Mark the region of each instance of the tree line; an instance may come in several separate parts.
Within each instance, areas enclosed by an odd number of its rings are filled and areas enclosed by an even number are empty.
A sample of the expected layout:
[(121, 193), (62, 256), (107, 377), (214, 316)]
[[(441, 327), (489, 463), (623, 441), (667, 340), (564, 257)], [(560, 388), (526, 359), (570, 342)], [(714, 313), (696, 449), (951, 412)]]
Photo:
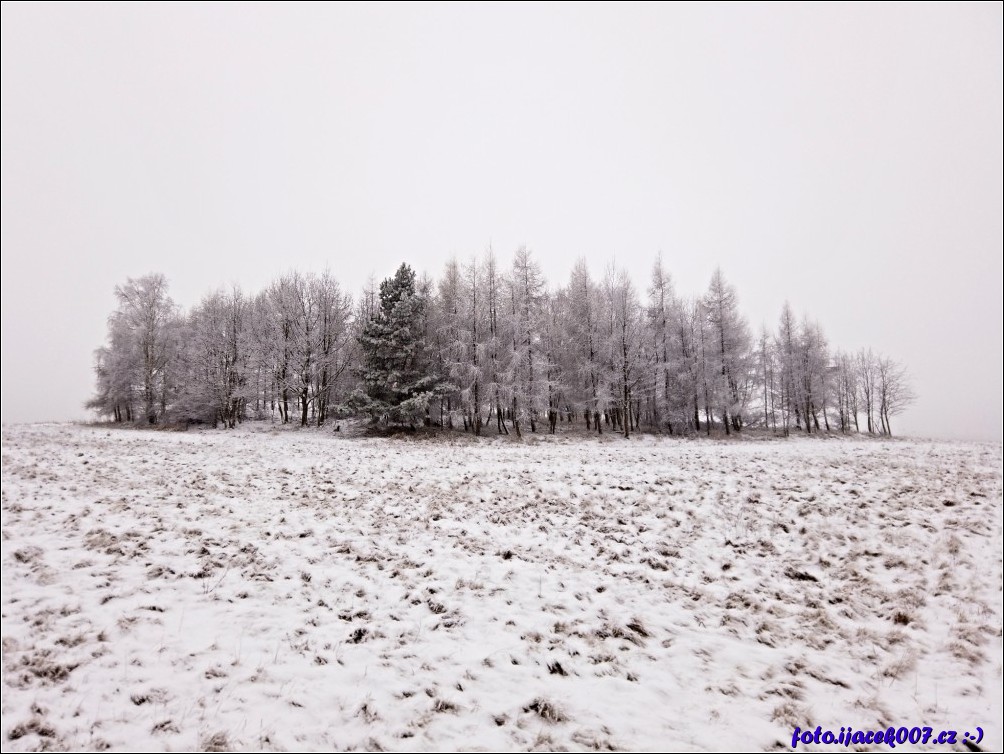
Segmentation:
[(322, 426), (335, 417), (364, 414), (376, 423), (433, 424), (483, 434), (555, 433), (559, 423), (579, 423), (592, 432), (736, 433), (754, 427), (786, 435), (793, 431), (892, 434), (891, 420), (915, 399), (904, 366), (869, 349), (852, 353), (831, 349), (820, 324), (805, 317), (799, 320), (786, 302), (774, 330), (763, 326), (755, 337), (740, 309), (736, 289), (716, 269), (703, 296), (681, 297), (660, 257), (653, 266), (643, 297), (625, 270), (611, 267), (598, 279), (580, 259), (563, 287), (549, 288), (532, 253), (521, 247), (505, 267), (490, 250), (463, 263), (450, 259), (437, 281), (404, 265), (378, 286), (371, 280), (355, 301), (330, 274), (285, 274), (259, 293), (246, 295), (239, 287), (213, 291), (187, 313), (172, 302), (164, 275), (152, 274), (116, 286), (117, 307), (109, 318), (107, 343), (96, 351), (97, 392), (87, 406), (117, 422), (148, 424), (199, 422), (233, 427), (247, 418)]

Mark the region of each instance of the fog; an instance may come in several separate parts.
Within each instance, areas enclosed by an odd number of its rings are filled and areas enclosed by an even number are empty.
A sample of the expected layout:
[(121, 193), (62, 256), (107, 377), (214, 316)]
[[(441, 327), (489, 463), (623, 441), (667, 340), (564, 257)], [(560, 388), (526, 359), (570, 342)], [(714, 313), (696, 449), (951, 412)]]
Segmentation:
[(783, 302), (821, 322), (834, 348), (872, 347), (908, 365), (919, 400), (893, 427), (913, 435), (1000, 439), (1002, 414), (1002, 5), (878, 6), (455, 7), (2, 5), (2, 421), (76, 420), (93, 389), (92, 352), (103, 342), (115, 284), (153, 270), (167, 274), (175, 302), (189, 307), (210, 289), (233, 282), (255, 291), (283, 271), (330, 269), (348, 290), (392, 273), (401, 261), (437, 276), (450, 255), (466, 258), (491, 246), (504, 264), (521, 243), (534, 250), (552, 286), (562, 285), (580, 255), (598, 275), (611, 261), (630, 270), (641, 290), (660, 251), (682, 294), (702, 294), (716, 265), (736, 287), (752, 328), (775, 325)]

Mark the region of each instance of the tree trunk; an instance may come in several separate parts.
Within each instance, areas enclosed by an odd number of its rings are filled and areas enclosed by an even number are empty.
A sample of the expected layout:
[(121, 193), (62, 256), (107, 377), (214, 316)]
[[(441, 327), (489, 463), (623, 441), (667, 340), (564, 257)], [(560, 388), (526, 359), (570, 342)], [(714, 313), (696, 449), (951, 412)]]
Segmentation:
[(622, 420), (622, 428), (624, 436), (627, 439), (630, 435), (630, 404), (629, 389), (626, 383), (623, 386), (623, 410), (624, 416)]
[[(473, 411), (474, 431), (476, 436), (481, 436), (482, 422), (480, 411), (479, 380), (476, 378), (474, 383), (473, 398), (474, 400)], [(476, 365), (476, 356), (475, 354), (475, 367)]]
[(509, 431), (504, 418), (501, 403), (497, 401), (495, 411), (498, 428), (498, 434), (503, 434), (508, 435)]

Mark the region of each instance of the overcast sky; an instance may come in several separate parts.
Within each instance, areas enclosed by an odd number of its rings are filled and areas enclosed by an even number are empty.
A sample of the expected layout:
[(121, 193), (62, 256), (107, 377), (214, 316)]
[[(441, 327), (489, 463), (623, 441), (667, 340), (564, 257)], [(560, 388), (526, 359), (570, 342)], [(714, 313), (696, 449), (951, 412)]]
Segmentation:
[(81, 418), (93, 387), (92, 351), (102, 343), (116, 283), (154, 270), (167, 274), (175, 301), (188, 308), (211, 288), (234, 282), (254, 291), (285, 270), (330, 270), (355, 293), (371, 273), (382, 279), (402, 261), (437, 275), (451, 254), (464, 258), (492, 246), (505, 263), (520, 243), (533, 250), (553, 286), (564, 282), (576, 257), (584, 257), (598, 276), (611, 260), (629, 269), (641, 289), (660, 250), (681, 294), (703, 293), (714, 267), (721, 265), (753, 327), (775, 324), (783, 302), (820, 321), (834, 347), (871, 346), (907, 364), (920, 399), (892, 428), (916, 435), (1001, 438), (1002, 409), (1002, 4), (807, 6), (481, 6), (471, 7), (46, 5), (2, 4), (2, 417), (4, 422)]

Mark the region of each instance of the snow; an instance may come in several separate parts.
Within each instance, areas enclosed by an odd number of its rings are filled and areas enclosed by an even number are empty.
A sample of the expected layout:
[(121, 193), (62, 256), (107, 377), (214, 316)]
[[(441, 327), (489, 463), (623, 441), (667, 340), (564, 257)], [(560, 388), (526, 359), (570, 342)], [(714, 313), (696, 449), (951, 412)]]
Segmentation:
[[(1002, 747), (1001, 444), (831, 439), (738, 442), (652, 438), (473, 440), (371, 439), (253, 425), (230, 431), (155, 432), (72, 425), (15, 425), (3, 427), (2, 546), (3, 740), (5, 749), (573, 749), (790, 750), (793, 726), (867, 729), (901, 725), (984, 731), (983, 750)], [(933, 744), (896, 749), (953, 749)]]

